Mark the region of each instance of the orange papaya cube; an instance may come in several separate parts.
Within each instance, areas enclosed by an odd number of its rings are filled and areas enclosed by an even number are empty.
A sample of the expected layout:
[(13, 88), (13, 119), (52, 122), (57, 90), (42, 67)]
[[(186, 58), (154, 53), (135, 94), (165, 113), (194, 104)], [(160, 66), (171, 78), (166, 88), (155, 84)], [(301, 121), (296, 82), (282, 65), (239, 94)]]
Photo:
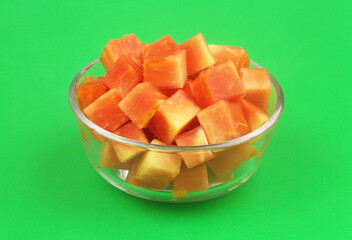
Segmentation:
[(250, 64), (250, 61), (246, 51), (241, 47), (226, 46), (216, 45), (208, 45), (210, 51), (216, 62), (217, 63), (223, 63), (229, 61), (227, 60), (231, 60), (235, 66), (238, 72), (239, 72), (241, 68), (248, 68)]
[[(143, 149), (138, 147), (118, 142), (112, 141), (111, 142), (115, 150), (117, 156), (121, 162), (126, 162), (131, 159), (135, 157), (139, 154), (144, 151)], [(142, 142), (148, 143), (148, 140), (145, 135), (143, 131), (136, 126), (133, 122), (129, 122), (114, 132), (114, 134), (130, 139)]]
[(132, 58), (137, 64), (141, 64), (141, 52), (144, 48), (143, 44), (140, 41), (134, 34), (124, 35), (121, 39), (113, 39), (109, 41), (108, 42), (104, 48), (104, 49), (101, 55), (100, 59), (106, 71), (108, 71), (121, 55), (125, 54)]
[(201, 33), (200, 33), (190, 39), (179, 45), (179, 47), (184, 49), (186, 50), (187, 60), (187, 72), (188, 76), (190, 76), (198, 72), (215, 64), (215, 61), (210, 52), (203, 36)]
[(242, 110), (250, 128), (253, 131), (257, 129), (263, 125), (264, 123), (268, 121), (270, 117), (264, 110), (247, 100), (244, 99), (240, 101), (242, 109)]
[(111, 89), (116, 88), (119, 94), (123, 99), (138, 83), (142, 82), (142, 71), (134, 61), (128, 56), (123, 54), (118, 59), (111, 67), (104, 77), (104, 81), (105, 85)]
[(143, 64), (143, 81), (152, 83), (155, 86), (161, 89), (183, 88), (184, 85), (187, 79), (187, 73), (186, 54), (185, 50), (175, 49), (155, 55), (150, 56), (144, 59)]
[(128, 117), (124, 114), (118, 106), (118, 103), (122, 100), (118, 93), (117, 89), (111, 89), (83, 110), (84, 113), (92, 122), (108, 131), (113, 132), (116, 130), (126, 122), (128, 121)]
[(150, 120), (154, 115), (158, 107), (166, 98), (166, 96), (162, 94), (159, 90), (149, 83), (140, 83), (128, 93), (122, 101), (118, 105), (121, 109), (131, 120), (134, 123), (140, 128), (145, 128)]
[(126, 180), (129, 184), (139, 187), (144, 188), (146, 188), (153, 189), (141, 181), (135, 178), (136, 173), (138, 168), (140, 159), (138, 158), (136, 158), (130, 161), (126, 163), (128, 163), (130, 162), (131, 164)]
[(145, 43), (143, 42), (142, 44), (145, 49), (147, 47), (151, 44), (149, 43)]
[(208, 69), (200, 73), (198, 77), (191, 85), (191, 90), (194, 97), (198, 105), (199, 105), (203, 108), (208, 106), (220, 100), (225, 99), (236, 99), (241, 97), (245, 95), (245, 90), (241, 80), (231, 60), (226, 62), (218, 65)]
[[(164, 152), (159, 152), (151, 150), (146, 152), (140, 157), (140, 161), (135, 176), (135, 178), (145, 184), (151, 188), (161, 190), (167, 187), (174, 178), (180, 173), (180, 169), (182, 160), (180, 156), (176, 153)], [(166, 144), (154, 139), (151, 143), (154, 144), (162, 145)]]
[(150, 57), (148, 56), (153, 56), (158, 55), (161, 53), (169, 51), (174, 49), (178, 46), (177, 45), (170, 35), (167, 35), (165, 36), (151, 44), (147, 45), (142, 52), (142, 58), (144, 59)]
[(102, 95), (106, 93), (109, 89), (103, 82), (104, 78), (100, 77), (96, 78), (89, 76), (87, 76), (84, 81), (82, 81), (76, 89), (77, 100), (81, 109), (83, 109), (90, 105), (92, 103)]
[[(199, 126), (199, 127), (183, 133), (177, 136), (175, 139), (177, 146), (191, 146), (208, 145), (208, 142), (205, 134), (201, 126)], [(209, 160), (213, 157), (213, 154), (208, 150), (202, 150), (198, 151), (194, 151), (184, 152), (179, 153), (183, 159), (183, 160), (185, 164), (188, 168), (192, 168), (205, 162)]]
[(191, 84), (195, 81), (191, 79), (188, 79), (185, 84), (183, 88), (183, 90), (190, 98), (194, 99), (191, 89)]
[(177, 135), (188, 125), (201, 109), (187, 96), (183, 90), (176, 91), (176, 93), (159, 105), (158, 109), (148, 125), (148, 129), (159, 139), (167, 144), (171, 144), (174, 140)]
[(246, 134), (250, 132), (250, 129), (241, 108), (241, 105), (238, 103), (225, 100), (221, 100), (199, 112), (197, 116), (199, 121), (205, 132), (208, 140), (210, 144), (214, 144), (227, 141), (241, 136)]
[(179, 174), (180, 175), (177, 175), (173, 181), (172, 186), (172, 192), (175, 193), (184, 192), (189, 193), (208, 190), (208, 179), (207, 166), (203, 164), (190, 169), (188, 168), (182, 168)]
[(252, 68), (242, 68), (239, 73), (245, 89), (247, 94), (243, 97), (261, 108), (267, 112), (268, 110), (269, 102), (271, 87), (271, 83), (269, 74), (267, 69)]
[(128, 170), (130, 167), (130, 162), (126, 162), (124, 163), (119, 161), (115, 152), (114, 148), (110, 142), (106, 141), (104, 141), (101, 147), (100, 160), (99, 166), (97, 167), (104, 168), (123, 169)]
[(209, 167), (208, 169), (208, 181), (209, 185), (212, 185), (225, 183), (233, 180), (234, 176), (235, 175), (231, 174), (227, 177), (222, 179), (216, 176), (216, 175)]
[(250, 158), (255, 149), (251, 143), (246, 143), (226, 149), (220, 151), (222, 152), (215, 153), (215, 157), (206, 163), (209, 168), (213, 171), (218, 178), (223, 179), (228, 177), (237, 169), (248, 159)]

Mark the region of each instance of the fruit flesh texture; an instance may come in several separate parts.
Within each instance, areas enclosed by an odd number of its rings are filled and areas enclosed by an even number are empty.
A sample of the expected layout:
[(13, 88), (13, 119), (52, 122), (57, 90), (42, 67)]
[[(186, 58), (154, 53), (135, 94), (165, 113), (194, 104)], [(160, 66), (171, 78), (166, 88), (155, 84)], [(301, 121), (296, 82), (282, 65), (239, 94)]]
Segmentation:
[(191, 85), (191, 90), (192, 94), (196, 101), (198, 105), (204, 108), (220, 100), (227, 99), (237, 99), (245, 95), (245, 90), (241, 80), (237, 72), (235, 67), (231, 61), (226, 62), (218, 65), (208, 69), (202, 72)]
[(159, 90), (149, 83), (140, 83), (128, 93), (124, 99), (119, 103), (119, 106), (124, 113), (141, 129), (146, 127), (150, 120), (154, 115), (158, 107), (166, 98), (166, 96), (162, 94)]
[(187, 72), (188, 76), (192, 75), (202, 70), (215, 64), (215, 61), (210, 52), (203, 36), (201, 33), (200, 33), (190, 39), (179, 45), (179, 47), (186, 50), (187, 60)]
[(167, 89), (182, 88), (187, 80), (187, 69), (186, 54), (185, 50), (180, 49), (170, 50), (171, 51), (164, 52), (144, 58), (143, 65), (143, 81), (152, 83), (155, 86), (161, 89)]
[(247, 100), (244, 99), (240, 101), (242, 109), (243, 112), (246, 119), (251, 130), (252, 131), (256, 130), (257, 129), (263, 125), (264, 123), (268, 121), (270, 117), (264, 110)]
[(130, 162), (126, 162), (124, 163), (119, 161), (119, 160), (114, 149), (114, 148), (110, 142), (106, 141), (104, 141), (101, 147), (100, 162), (98, 167), (103, 168), (123, 169), (128, 170), (130, 167)]
[(142, 58), (145, 59), (151, 56), (159, 55), (162, 53), (167, 52), (176, 48), (178, 46), (177, 45), (170, 35), (167, 35), (165, 36), (151, 44), (147, 45), (142, 52)]
[(118, 93), (117, 89), (112, 89), (100, 97), (86, 108), (83, 111), (85, 114), (92, 122), (108, 131), (113, 132), (116, 130), (126, 122), (128, 121), (128, 117), (122, 112), (118, 106), (118, 103), (122, 100)]
[(148, 129), (159, 139), (167, 144), (171, 144), (175, 138), (192, 120), (200, 110), (200, 109), (182, 90), (176, 91), (176, 93), (159, 105), (159, 107), (154, 116), (151, 120), (148, 125)]
[(231, 60), (235, 66), (238, 72), (239, 72), (241, 68), (248, 68), (250, 64), (250, 61), (246, 51), (243, 48), (239, 47), (228, 46), (214, 45), (210, 45), (212, 44), (208, 45), (210, 51), (216, 62), (217, 63), (223, 63), (229, 60)]
[[(111, 140), (111, 142), (115, 150), (116, 154), (121, 162), (126, 162), (135, 157), (139, 154), (144, 151), (144, 149), (126, 144), (117, 142)], [(148, 143), (148, 141), (143, 131), (137, 127), (134, 123), (130, 122), (129, 122), (117, 130), (114, 134), (130, 139), (142, 142)]]
[(104, 81), (105, 85), (111, 89), (116, 88), (119, 94), (123, 99), (138, 83), (142, 82), (142, 71), (134, 61), (128, 56), (123, 54), (117, 60), (111, 67), (104, 77)]
[(188, 193), (208, 190), (208, 180), (207, 165), (203, 164), (190, 169), (185, 167), (181, 169), (180, 173), (175, 178), (172, 183), (173, 187), (172, 189), (173, 195), (181, 193)]
[(252, 144), (246, 143), (228, 149), (222, 150), (216, 154), (215, 152), (215, 157), (206, 163), (209, 168), (213, 171), (218, 178), (223, 179), (228, 177), (250, 157), (255, 150)]
[(83, 109), (90, 105), (92, 103), (101, 96), (106, 93), (109, 89), (103, 82), (104, 78), (102, 77), (95, 78), (90, 76), (87, 76), (84, 81), (82, 81), (76, 89), (77, 100), (81, 109)]
[(226, 177), (222, 179), (216, 176), (216, 175), (209, 167), (208, 169), (208, 181), (209, 185), (216, 184), (220, 184), (228, 182), (233, 180), (234, 176), (233, 174), (229, 174), (228, 177)]
[(239, 103), (225, 100), (221, 100), (204, 109), (198, 113), (197, 117), (206, 134), (208, 140), (210, 144), (214, 144), (224, 142), (244, 135), (250, 132), (250, 129), (246, 120), (243, 114), (241, 107)]
[[(135, 178), (145, 184), (151, 188), (161, 190), (167, 187), (170, 183), (180, 172), (181, 162), (181, 158), (178, 154), (174, 153), (161, 152), (153, 151), (146, 151), (140, 158), (138, 167), (136, 171)], [(161, 144), (160, 141), (154, 140), (150, 143), (155, 144)]]
[(242, 68), (239, 73), (245, 89), (247, 94), (243, 97), (256, 105), (261, 108), (266, 112), (268, 111), (269, 102), (271, 87), (271, 83), (269, 74), (267, 69), (251, 68)]
[[(191, 146), (208, 145), (208, 141), (207, 140), (204, 132), (201, 126), (199, 126), (199, 127), (183, 133), (177, 136), (175, 139), (177, 146)], [(185, 164), (188, 168), (192, 168), (205, 162), (209, 160), (214, 156), (211, 152), (212, 151), (204, 150), (199, 150), (201, 151), (197, 151), (181, 152), (179, 153), (182, 157)]]
[(109, 41), (108, 42), (104, 48), (104, 49), (101, 55), (100, 59), (106, 71), (108, 72), (111, 67), (117, 60), (122, 54), (128, 55), (130, 57), (139, 65), (141, 64), (141, 52), (144, 48), (143, 44), (140, 41), (134, 34), (124, 35), (121, 39), (113, 39)]
[(126, 180), (129, 184), (139, 187), (144, 188), (154, 189), (149, 186), (145, 184), (141, 181), (135, 178), (136, 172), (139, 165), (139, 163), (140, 159), (138, 157), (128, 162), (131, 162), (131, 166), (128, 174)]

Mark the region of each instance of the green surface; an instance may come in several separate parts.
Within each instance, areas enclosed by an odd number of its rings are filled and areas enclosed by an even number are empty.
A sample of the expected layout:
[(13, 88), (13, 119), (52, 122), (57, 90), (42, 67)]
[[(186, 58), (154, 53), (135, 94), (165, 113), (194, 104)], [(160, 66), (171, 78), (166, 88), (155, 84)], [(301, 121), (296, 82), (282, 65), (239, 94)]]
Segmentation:
[[(178, 1), (169, 6), (166, 2), (109, 1), (102, 5), (97, 1), (58, 1), (6, 1), (1, 4), (0, 13), (1, 122), (0, 127), (0, 239), (169, 239), (352, 239), (352, 216), (351, 93), (351, 2), (347, 1), (259, 1), (198, 2)], [(253, 60), (268, 68), (281, 84), (285, 95), (285, 109), (264, 161), (258, 172), (244, 185), (223, 197), (205, 202), (182, 205), (157, 203), (135, 198), (117, 190), (98, 175), (86, 158), (67, 98), (69, 84), (80, 68), (99, 56), (105, 43), (112, 38), (117, 38), (129, 33), (135, 33), (142, 41), (150, 42), (170, 33), (178, 43), (185, 40), (202, 31), (208, 43), (244, 46)]]

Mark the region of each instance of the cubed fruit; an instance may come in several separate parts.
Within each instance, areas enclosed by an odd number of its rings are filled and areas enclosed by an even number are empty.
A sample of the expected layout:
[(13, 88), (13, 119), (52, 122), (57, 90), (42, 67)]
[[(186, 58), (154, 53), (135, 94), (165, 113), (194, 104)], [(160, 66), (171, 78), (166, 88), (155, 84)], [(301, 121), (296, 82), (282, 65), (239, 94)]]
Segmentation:
[(126, 122), (128, 121), (128, 117), (124, 114), (118, 106), (118, 103), (122, 100), (118, 93), (117, 89), (111, 89), (83, 110), (85, 114), (92, 122), (108, 131), (113, 132), (116, 130)]
[(188, 79), (185, 84), (183, 88), (181, 89), (163, 89), (162, 91), (165, 96), (170, 97), (174, 94), (179, 90), (183, 90), (189, 97), (193, 99), (193, 96), (191, 92), (190, 85), (194, 80), (190, 79)]
[[(175, 139), (177, 146), (191, 146), (208, 145), (208, 142), (205, 134), (201, 126), (199, 126), (199, 127), (183, 133), (177, 136)], [(201, 150), (199, 151), (194, 151), (184, 152), (180, 153), (186, 166), (189, 168), (192, 168), (209, 160), (213, 157), (213, 154), (208, 150)]]
[(264, 123), (268, 121), (270, 117), (264, 110), (250, 102), (244, 99), (240, 101), (242, 109), (242, 110), (250, 128), (253, 131), (257, 129), (263, 125)]
[(239, 74), (244, 85), (245, 91), (246, 89), (246, 94), (244, 98), (250, 101), (261, 108), (267, 112), (268, 110), (269, 102), (271, 87), (271, 83), (269, 74), (267, 69), (252, 68), (242, 68), (239, 73)]
[(148, 43), (145, 43), (143, 42), (142, 44), (145, 49), (147, 47), (152, 44)]
[(147, 188), (151, 189), (151, 187), (150, 187), (141, 181), (135, 178), (136, 172), (138, 168), (140, 159), (138, 158), (136, 158), (132, 160), (127, 163), (131, 162), (131, 166), (126, 179), (127, 182), (132, 185), (143, 188)]
[(143, 44), (140, 41), (134, 34), (124, 35), (121, 39), (113, 39), (108, 42), (104, 48), (104, 49), (100, 58), (101, 61), (106, 71), (109, 71), (110, 68), (122, 54), (129, 55), (127, 56), (131, 57), (139, 66), (141, 62), (141, 52), (144, 48)]
[(235, 175), (231, 174), (229, 176), (222, 179), (216, 176), (216, 175), (209, 167), (208, 169), (208, 181), (209, 185), (212, 185), (225, 183), (233, 180), (234, 176)]
[(197, 116), (199, 121), (205, 132), (208, 140), (210, 144), (214, 144), (227, 141), (241, 136), (246, 134), (250, 132), (250, 129), (241, 108), (241, 106), (239, 103), (225, 100), (221, 100), (199, 112)]
[(235, 66), (238, 72), (241, 68), (248, 68), (250, 64), (250, 61), (246, 51), (241, 47), (226, 46), (216, 45), (208, 45), (210, 51), (216, 62), (217, 63), (223, 63), (229, 60), (231, 60)]
[[(181, 161), (181, 157), (176, 153), (163, 152), (151, 151), (147, 151), (141, 156), (139, 164), (135, 176), (136, 179), (147, 185), (151, 188), (161, 190), (167, 187), (174, 178), (180, 173)], [(151, 143), (154, 144), (161, 144), (160, 141), (153, 140)]]
[(104, 83), (111, 89), (116, 88), (119, 94), (123, 99), (138, 83), (142, 82), (142, 71), (140, 67), (128, 56), (123, 54), (117, 60), (111, 67), (106, 74), (104, 79)]
[(162, 94), (159, 90), (149, 83), (140, 83), (128, 93), (122, 101), (118, 105), (121, 109), (131, 120), (133, 122), (140, 128), (145, 128), (152, 117), (153, 117), (158, 107), (166, 98), (166, 96)]
[(124, 163), (119, 161), (119, 160), (116, 155), (115, 151), (111, 143), (107, 141), (104, 141), (101, 147), (100, 162), (98, 167), (103, 168), (123, 169), (128, 170), (130, 167), (130, 162), (126, 162)]
[(180, 173), (175, 178), (173, 181), (172, 188), (172, 192), (177, 194), (181, 192), (188, 193), (189, 193), (208, 190), (208, 177), (207, 168), (204, 164), (190, 169), (185, 167), (181, 169)]
[(106, 93), (109, 89), (103, 82), (104, 78), (102, 77), (95, 78), (90, 76), (87, 76), (84, 81), (82, 81), (76, 89), (77, 100), (81, 109), (83, 109), (90, 105), (92, 103), (102, 95)]
[(208, 166), (215, 174), (218, 178), (223, 179), (228, 177), (237, 169), (248, 159), (250, 158), (255, 149), (252, 144), (246, 143), (241, 145), (240, 145), (223, 150), (217, 153), (215, 153), (215, 157), (206, 163)]
[(190, 98), (194, 99), (191, 89), (191, 84), (195, 81), (191, 79), (188, 79), (185, 84), (183, 88), (183, 90)]
[[(144, 151), (144, 149), (119, 142), (111, 141), (115, 150), (117, 156), (121, 162), (126, 162), (131, 159), (135, 157), (139, 154)], [(129, 122), (114, 132), (114, 134), (130, 139), (142, 142), (148, 143), (148, 141), (143, 131), (136, 126), (133, 122)]]
[(231, 61), (226, 62), (218, 65), (208, 69), (200, 73), (196, 80), (191, 84), (192, 93), (198, 105), (204, 108), (220, 100), (225, 99), (236, 99), (244, 96), (245, 92), (244, 87), (235, 67)]
[(160, 89), (164, 89), (183, 88), (184, 85), (187, 79), (187, 71), (186, 54), (185, 50), (179, 49), (172, 50), (151, 56), (144, 59), (143, 64), (143, 72), (144, 82), (149, 82)]
[(171, 144), (176, 136), (188, 125), (200, 110), (200, 108), (187, 96), (183, 90), (176, 91), (176, 93), (159, 105), (159, 107), (154, 116), (149, 123), (148, 127), (154, 135), (167, 144)]
[(203, 36), (201, 33), (200, 33), (195, 36), (181, 44), (180, 45), (179, 47), (182, 48), (186, 50), (187, 60), (187, 72), (188, 76), (192, 75), (202, 70), (215, 64), (215, 61), (210, 52)]
[(169, 51), (174, 49), (178, 46), (177, 45), (170, 35), (167, 35), (165, 36), (151, 44), (147, 45), (142, 52), (142, 58), (144, 59), (150, 57), (148, 56), (153, 56), (158, 55), (161, 53)]

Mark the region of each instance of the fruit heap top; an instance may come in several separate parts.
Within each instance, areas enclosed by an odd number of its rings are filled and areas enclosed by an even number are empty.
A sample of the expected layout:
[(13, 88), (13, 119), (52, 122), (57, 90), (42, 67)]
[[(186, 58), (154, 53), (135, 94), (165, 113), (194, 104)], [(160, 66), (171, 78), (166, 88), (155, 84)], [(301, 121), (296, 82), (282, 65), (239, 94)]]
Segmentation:
[[(250, 62), (246, 51), (240, 47), (213, 45), (207, 45), (201, 33), (178, 45), (169, 34), (151, 44), (141, 42), (134, 34), (124, 35), (121, 39), (112, 39), (105, 46), (100, 59), (106, 71), (106, 75), (98, 78), (88, 77), (76, 88), (77, 100), (82, 111), (92, 122), (110, 132), (135, 140), (147, 142), (157, 139), (163, 143), (169, 145), (187, 146), (213, 144), (230, 140), (245, 135), (263, 125), (270, 117), (267, 112), (271, 87), (269, 75), (267, 69), (259, 69), (249, 68)], [(190, 160), (187, 164), (193, 166), (198, 165)]]

